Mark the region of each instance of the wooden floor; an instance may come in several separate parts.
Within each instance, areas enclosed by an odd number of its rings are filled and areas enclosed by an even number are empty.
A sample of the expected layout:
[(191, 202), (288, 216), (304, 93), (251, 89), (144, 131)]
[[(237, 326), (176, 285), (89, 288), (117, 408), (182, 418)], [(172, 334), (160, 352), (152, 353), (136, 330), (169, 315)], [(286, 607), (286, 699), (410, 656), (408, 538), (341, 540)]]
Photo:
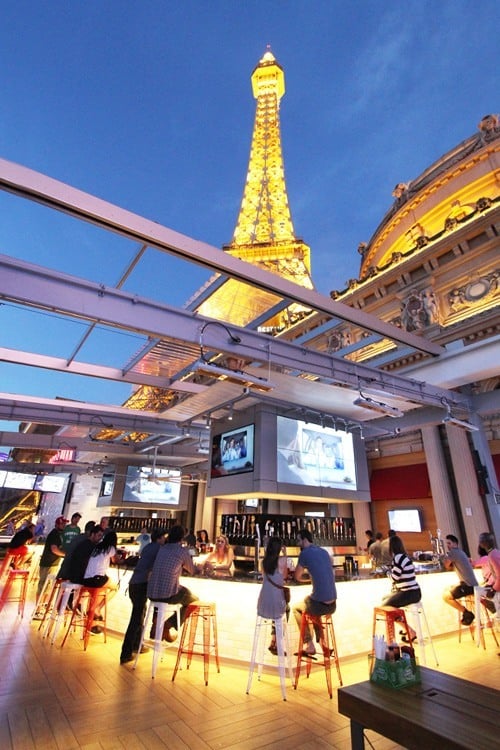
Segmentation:
[[(151, 680), (151, 654), (142, 654), (135, 672), (130, 665), (119, 665), (120, 639), (109, 635), (105, 645), (102, 635), (93, 636), (86, 653), (78, 636), (71, 636), (62, 650), (39, 637), (38, 623), (30, 622), (31, 604), (24, 620), (16, 618), (16, 604), (7, 604), (0, 616), (0, 750), (73, 750), (136, 750), (166, 748), (170, 750), (254, 750), (276, 748), (288, 750), (348, 750), (350, 743), (349, 721), (338, 714), (336, 690), (331, 701), (327, 695), (323, 669), (316, 665), (309, 679), (301, 677), (298, 690), (288, 689), (286, 702), (282, 701), (277, 674), (266, 672), (258, 682), (255, 676), (250, 696), (246, 694), (247, 668), (222, 662), (220, 675), (211, 663), (209, 686), (204, 686), (201, 660), (195, 657), (190, 669), (179, 672), (174, 684), (171, 679), (176, 649), (170, 650), (159, 667), (156, 679)], [(478, 649), (466, 631), (460, 645), (456, 636), (434, 640), (442, 671), (500, 689), (500, 660), (491, 635), (487, 633), (487, 650)], [(365, 657), (341, 661), (344, 685), (367, 679), (367, 661)], [(370, 743), (378, 750), (401, 747), (372, 732), (367, 732)], [(429, 654), (428, 666), (434, 667)]]

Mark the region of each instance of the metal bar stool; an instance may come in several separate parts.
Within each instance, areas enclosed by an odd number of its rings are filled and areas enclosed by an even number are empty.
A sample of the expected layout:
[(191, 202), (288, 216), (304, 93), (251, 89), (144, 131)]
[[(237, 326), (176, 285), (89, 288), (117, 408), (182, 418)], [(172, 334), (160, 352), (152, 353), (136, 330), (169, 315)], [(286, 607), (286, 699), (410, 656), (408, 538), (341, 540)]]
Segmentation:
[[(134, 670), (145, 639), (145, 635), (147, 628), (152, 626), (154, 621), (154, 613), (156, 609), (156, 621), (153, 644), (152, 678), (156, 676), (157, 665), (163, 651), (163, 630), (165, 622), (171, 617), (175, 615), (177, 624), (176, 629), (180, 631), (180, 616), (181, 604), (177, 603), (173, 603), (161, 602), (149, 600), (149, 603), (142, 631), (139, 645), (133, 666)], [(151, 626), (147, 625), (151, 617)]]
[(475, 620), (470, 627), (471, 633), (475, 639), (478, 649), (482, 644), (484, 651), (486, 648), (486, 643), (484, 633), (485, 629), (490, 631), (497, 647), (499, 645), (497, 636), (495, 632), (488, 607), (481, 601), (486, 593), (486, 588), (481, 586), (476, 586), (474, 589), (474, 598), (473, 596), (474, 606)]
[[(66, 624), (66, 620), (68, 613), (68, 604), (71, 594), (76, 595), (81, 587), (81, 584), (61, 580), (59, 586), (59, 591), (56, 604), (52, 609), (45, 628), (43, 636), (47, 639), (52, 631), (52, 636), (50, 642), (52, 646), (54, 644), (62, 623)], [(76, 606), (74, 602), (72, 606)]]
[[(0, 596), (0, 612), (6, 602), (18, 602), (18, 614), (22, 619), (24, 612), (30, 569), (19, 569), (15, 565), (22, 560), (22, 556), (16, 555), (10, 555), (9, 564), (4, 575), (4, 584)], [(15, 584), (20, 584), (19, 587)], [(18, 588), (16, 593), (15, 588)]]
[(285, 668), (288, 670), (290, 681), (292, 677), (290, 650), (287, 623), (285, 615), (278, 618), (265, 618), (257, 615), (249, 672), (247, 688), (246, 693), (249, 694), (256, 663), (258, 667), (258, 680), (260, 680), (265, 659), (264, 659), (269, 627), (271, 624), (274, 626), (278, 656), (278, 667), (283, 700), (286, 700), (286, 679)]
[[(107, 588), (103, 587), (95, 588), (83, 586), (79, 588), (67, 629), (60, 647), (63, 648), (65, 644), (70, 631), (78, 626), (83, 628), (82, 638), (84, 642), (84, 650), (87, 649), (92, 627), (97, 626), (103, 628), (104, 640), (106, 643), (107, 635), (106, 623), (107, 619)], [(99, 600), (104, 597), (104, 615), (102, 620), (95, 620), (95, 614)]]
[(294, 689), (297, 689), (301, 668), (302, 662), (306, 662), (306, 676), (309, 677), (312, 665), (312, 659), (304, 656), (303, 646), (306, 629), (310, 626), (320, 628), (322, 632), (321, 643), (323, 654), (323, 664), (325, 672), (327, 687), (330, 699), (333, 697), (331, 674), (331, 662), (333, 661), (336, 667), (339, 683), (342, 687), (342, 680), (334, 629), (332, 615), (328, 614), (319, 616), (315, 616), (303, 611), (301, 619), (295, 676)]
[(40, 597), (32, 615), (32, 620), (40, 620), (38, 630), (39, 632), (46, 625), (49, 615), (51, 615), (54, 603), (61, 579), (58, 579), (56, 574), (48, 574), (41, 592)]
[[(214, 653), (218, 674), (220, 670), (218, 648), (216, 614), (216, 608), (215, 603), (208, 603), (196, 602), (189, 605), (186, 612), (186, 618), (183, 626), (176, 663), (172, 677), (172, 681), (174, 681), (180, 665), (182, 655), (187, 654), (187, 669), (189, 669), (193, 655), (202, 655), (204, 659), (204, 675), (205, 685), (208, 685), (210, 652)], [(202, 644), (196, 641), (198, 623), (201, 619), (202, 625)], [(202, 650), (194, 650), (200, 646)], [(188, 641), (185, 647), (186, 636)]]
[(422, 624), (422, 618), (424, 622), (427, 636), (432, 649), (436, 666), (439, 666), (439, 664), (433, 642), (428, 623), (423, 606), (422, 601), (404, 607), (411, 615), (415, 625), (415, 630), (417, 634), (417, 644), (419, 648), (420, 661), (424, 665), (426, 665), (425, 645), (425, 639)]
[[(411, 643), (411, 632), (407, 622), (404, 609), (400, 609), (388, 606), (374, 607), (373, 619), (372, 642), (376, 634), (377, 622), (385, 622), (385, 633), (387, 644), (391, 644), (396, 642), (395, 623), (398, 623), (399, 628), (404, 629), (409, 643)], [(372, 654), (374, 653), (372, 645)]]

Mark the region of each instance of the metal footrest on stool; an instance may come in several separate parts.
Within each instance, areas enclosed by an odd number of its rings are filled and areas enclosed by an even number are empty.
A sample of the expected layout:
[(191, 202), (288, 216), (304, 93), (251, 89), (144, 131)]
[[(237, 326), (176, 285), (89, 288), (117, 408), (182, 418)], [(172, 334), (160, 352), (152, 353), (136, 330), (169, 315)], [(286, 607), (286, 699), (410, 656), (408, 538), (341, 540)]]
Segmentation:
[[(82, 638), (84, 642), (84, 650), (86, 650), (88, 645), (92, 628), (96, 626), (102, 629), (104, 636), (104, 642), (106, 642), (107, 636), (106, 622), (107, 618), (107, 591), (106, 587), (95, 588), (82, 586), (78, 590), (77, 596), (73, 603), (73, 608), (68, 626), (61, 645), (62, 649), (65, 644), (68, 636), (72, 629), (79, 627), (83, 628)], [(103, 598), (103, 607), (104, 615), (102, 620), (95, 620), (95, 614), (100, 598)]]

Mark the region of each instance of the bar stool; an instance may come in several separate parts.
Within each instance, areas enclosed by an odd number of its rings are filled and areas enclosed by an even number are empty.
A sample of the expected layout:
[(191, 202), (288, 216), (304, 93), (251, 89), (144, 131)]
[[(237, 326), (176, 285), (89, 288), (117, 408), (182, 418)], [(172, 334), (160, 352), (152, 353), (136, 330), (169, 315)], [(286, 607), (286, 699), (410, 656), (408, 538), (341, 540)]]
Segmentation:
[[(69, 623), (60, 648), (63, 648), (65, 644), (68, 636), (72, 628), (79, 626), (83, 628), (83, 633), (82, 638), (84, 642), (84, 650), (86, 651), (91, 632), (91, 628), (97, 625), (103, 629), (104, 639), (106, 643), (107, 631), (106, 625), (107, 619), (107, 591), (106, 587), (93, 588), (81, 585), (78, 591), (76, 599), (73, 604), (73, 608)], [(99, 601), (104, 596), (104, 616), (102, 620), (95, 620), (95, 612)], [(83, 609), (86, 603), (86, 610)]]
[(75, 600), (82, 584), (74, 583), (70, 581), (59, 580), (59, 592), (56, 604), (52, 609), (46, 625), (43, 637), (48, 638), (52, 630), (51, 645), (55, 643), (61, 624), (66, 622), (68, 603), (72, 593)]
[[(469, 627), (471, 635), (476, 642), (478, 649), (482, 644), (484, 651), (486, 648), (486, 643), (484, 633), (485, 629), (490, 631), (497, 647), (499, 644), (488, 608), (481, 600), (486, 594), (486, 588), (477, 585), (474, 589), (474, 595), (466, 598), (467, 607), (473, 610), (475, 615), (475, 619)], [(459, 620), (459, 643), (462, 622)]]
[[(4, 577), (4, 584), (0, 596), (0, 612), (6, 602), (18, 602), (18, 615), (22, 618), (24, 614), (29, 575), (29, 569), (20, 569), (15, 566), (22, 561), (22, 556), (18, 555), (10, 555), (9, 563), (5, 570)], [(20, 584), (17, 592), (13, 590), (17, 588), (16, 584)]]
[(278, 618), (265, 618), (257, 615), (247, 687), (246, 693), (249, 694), (256, 663), (258, 667), (258, 679), (260, 682), (264, 661), (269, 625), (274, 626), (278, 656), (278, 667), (283, 700), (286, 700), (285, 665), (288, 670), (290, 680), (292, 679), (291, 662), (287, 623), (284, 615)]
[(339, 683), (342, 687), (342, 680), (339, 662), (332, 616), (331, 614), (315, 616), (303, 611), (302, 613), (297, 656), (297, 662), (295, 676), (294, 689), (297, 689), (302, 663), (304, 660), (306, 664), (306, 676), (309, 677), (313, 660), (303, 655), (304, 635), (309, 625), (321, 628), (323, 634), (322, 639), (323, 661), (328, 691), (330, 699), (333, 697), (331, 675), (331, 662), (333, 658), (336, 667)]
[(424, 665), (426, 665), (425, 643), (425, 639), (422, 626), (422, 620), (423, 618), (428, 639), (432, 649), (436, 666), (439, 666), (439, 664), (433, 642), (428, 623), (423, 606), (422, 601), (408, 605), (402, 609), (407, 610), (411, 614), (417, 636), (417, 644), (419, 648), (420, 661)]
[(154, 611), (157, 611), (156, 622), (153, 645), (152, 678), (155, 678), (158, 662), (163, 650), (163, 630), (165, 622), (171, 617), (175, 615), (176, 619), (177, 631), (180, 631), (180, 612), (182, 605), (178, 603), (174, 603), (161, 602), (149, 600), (149, 603), (142, 631), (139, 645), (134, 662), (133, 667), (135, 670), (144, 641), (150, 617), (152, 626), (154, 619)]
[[(469, 625), (464, 625), (462, 622), (462, 612), (458, 611), (458, 642), (461, 643), (462, 637), (462, 628), (467, 627), (471, 635), (472, 640), (475, 640), (474, 633), (476, 625), (475, 620)], [(474, 612), (475, 616), (475, 619), (477, 619), (475, 610), (476, 610), (474, 599), (474, 595), (468, 595), (464, 597), (464, 606), (470, 611)]]
[[(404, 609), (400, 609), (388, 606), (374, 607), (373, 619), (372, 642), (376, 634), (377, 622), (385, 622), (385, 633), (387, 645), (396, 642), (395, 627), (396, 621), (399, 628), (404, 629), (409, 643), (411, 643), (411, 632), (407, 622)], [(374, 653), (372, 646), (372, 654)]]
[[(216, 611), (215, 603), (205, 603), (197, 601), (189, 605), (186, 612), (186, 617), (183, 627), (174, 670), (172, 677), (172, 682), (174, 681), (181, 662), (182, 655), (187, 654), (186, 668), (189, 669), (193, 655), (202, 655), (204, 660), (204, 677), (205, 685), (208, 685), (210, 651), (214, 654), (218, 673), (220, 673), (218, 650)], [(201, 619), (202, 623), (203, 637), (202, 643), (196, 641), (198, 623)], [(198, 645), (203, 650), (194, 650)], [(188, 642), (185, 647), (186, 637)]]
[[(56, 574), (48, 574), (41, 592), (40, 597), (32, 615), (32, 620), (40, 620), (38, 628), (39, 632), (46, 625), (46, 621), (52, 611), (58, 588), (59, 588), (60, 582)], [(39, 616), (43, 609), (42, 617)]]

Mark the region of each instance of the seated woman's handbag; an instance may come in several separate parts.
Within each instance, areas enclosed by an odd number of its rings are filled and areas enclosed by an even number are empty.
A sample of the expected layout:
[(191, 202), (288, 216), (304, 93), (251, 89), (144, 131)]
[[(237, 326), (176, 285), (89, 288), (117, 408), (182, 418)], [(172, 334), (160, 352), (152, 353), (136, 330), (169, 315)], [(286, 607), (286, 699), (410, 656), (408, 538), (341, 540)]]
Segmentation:
[(266, 574), (266, 577), (269, 583), (270, 583), (275, 587), (282, 590), (284, 595), (285, 603), (288, 604), (290, 603), (290, 599), (291, 593), (290, 587), (286, 586), (281, 586), (277, 584)]

